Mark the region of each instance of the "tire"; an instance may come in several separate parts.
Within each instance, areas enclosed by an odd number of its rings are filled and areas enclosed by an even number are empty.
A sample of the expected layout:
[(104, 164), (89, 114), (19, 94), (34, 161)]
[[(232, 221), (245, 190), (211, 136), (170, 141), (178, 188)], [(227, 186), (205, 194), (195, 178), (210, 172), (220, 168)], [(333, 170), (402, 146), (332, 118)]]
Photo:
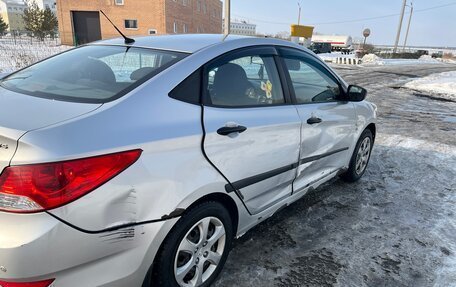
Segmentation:
[[(226, 208), (221, 204), (217, 202), (205, 202), (196, 206), (187, 212), (176, 224), (167, 236), (156, 257), (150, 278), (150, 284), (145, 286), (175, 287), (182, 286), (196, 286), (206, 287), (211, 285), (219, 275), (224, 265), (231, 247), (233, 239), (233, 229), (231, 217)], [(208, 230), (206, 240), (202, 240), (202, 231), (206, 225)], [(202, 274), (200, 283), (197, 283), (199, 273)], [(185, 272), (181, 272), (181, 276), (177, 276), (179, 270), (185, 270)], [(223, 233), (225, 233), (218, 240), (214, 240)], [(187, 250), (192, 248), (192, 253), (182, 250)], [(218, 261), (217, 266), (213, 263)], [(198, 272), (198, 270), (203, 270), (203, 272)], [(184, 283), (191, 283), (187, 285)]]
[[(357, 143), (350, 161), (348, 170), (344, 173), (340, 175), (341, 179), (347, 182), (353, 182), (357, 181), (362, 177), (366, 170), (370, 159), (371, 152), (373, 145), (373, 138), (372, 133), (369, 129), (365, 129), (361, 135)], [(359, 161), (357, 167), (357, 162), (358, 160), (362, 161), (363, 167), (359, 166)], [(366, 140), (369, 145), (366, 150)], [(359, 159), (359, 157), (364, 157), (363, 159)]]

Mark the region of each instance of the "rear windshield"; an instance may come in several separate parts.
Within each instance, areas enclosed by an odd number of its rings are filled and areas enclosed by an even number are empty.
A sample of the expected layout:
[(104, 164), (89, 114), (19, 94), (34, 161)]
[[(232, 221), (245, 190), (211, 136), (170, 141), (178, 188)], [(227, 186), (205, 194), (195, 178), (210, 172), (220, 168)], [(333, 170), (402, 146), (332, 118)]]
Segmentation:
[(43, 61), (12, 74), (0, 81), (0, 85), (5, 88), (28, 95), (57, 100), (94, 103), (103, 103), (119, 98), (155, 75), (182, 59), (187, 54), (168, 51), (119, 46), (108, 46), (95, 45), (79, 47)]

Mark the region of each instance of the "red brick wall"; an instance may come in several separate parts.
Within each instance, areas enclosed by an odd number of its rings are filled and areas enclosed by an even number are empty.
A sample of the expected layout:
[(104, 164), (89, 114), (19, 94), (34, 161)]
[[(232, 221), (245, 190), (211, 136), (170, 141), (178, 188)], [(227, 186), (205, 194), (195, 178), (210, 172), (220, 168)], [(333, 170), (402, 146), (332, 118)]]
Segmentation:
[[(124, 34), (132, 36), (137, 35), (148, 35), (149, 29), (156, 29), (159, 34), (165, 34), (165, 15), (164, 2), (167, 0), (124, 0), (124, 5), (114, 5), (115, 0), (57, 0), (57, 11), (59, 23), (59, 30), (63, 44), (73, 45), (73, 32), (71, 11), (94, 11), (103, 10)], [(103, 15), (100, 15), (100, 21), (102, 37), (104, 39), (119, 37), (118, 33), (106, 19)], [(138, 22), (138, 29), (126, 29), (123, 21), (127, 19), (136, 19)]]
[[(158, 34), (174, 34), (174, 22), (177, 22), (178, 33), (184, 33), (183, 24), (187, 24), (187, 33), (222, 33), (222, 2), (218, 0), (124, 0), (124, 5), (115, 5), (115, 0), (57, 0), (57, 11), (59, 23), (59, 30), (63, 44), (73, 45), (73, 31), (71, 11), (94, 11), (103, 10), (119, 28), (124, 34), (132, 36), (137, 35), (148, 35), (149, 29), (156, 29)], [(119, 37), (118, 33), (115, 30), (104, 17), (100, 14), (100, 21), (102, 37), (104, 39)], [(134, 19), (138, 20), (138, 29), (126, 29), (123, 21), (127, 19)], [(200, 1), (200, 11), (198, 11), (197, 2)], [(204, 2), (206, 5), (206, 11), (204, 14)], [(182, 4), (186, 1), (187, 5)]]
[[(174, 23), (177, 22), (177, 33), (183, 33), (183, 25), (186, 24), (188, 28), (188, 33), (213, 33), (218, 34), (222, 33), (222, 2), (219, 0), (186, 0), (187, 5), (183, 4), (185, 0), (166, 0), (166, 31), (169, 35), (174, 33)], [(198, 11), (198, 2), (200, 3)], [(203, 8), (205, 3), (206, 9)]]

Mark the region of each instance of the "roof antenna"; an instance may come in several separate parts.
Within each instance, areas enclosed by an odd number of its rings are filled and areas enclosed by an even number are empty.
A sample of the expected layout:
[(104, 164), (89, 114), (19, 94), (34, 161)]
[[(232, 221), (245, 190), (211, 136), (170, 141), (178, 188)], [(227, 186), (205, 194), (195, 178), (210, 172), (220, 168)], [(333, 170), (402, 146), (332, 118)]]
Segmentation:
[(121, 32), (118, 28), (108, 17), (101, 9), (100, 11), (113, 26), (124, 39), (126, 45), (127, 44), (131, 44), (135, 42), (135, 40), (131, 38), (128, 37)]

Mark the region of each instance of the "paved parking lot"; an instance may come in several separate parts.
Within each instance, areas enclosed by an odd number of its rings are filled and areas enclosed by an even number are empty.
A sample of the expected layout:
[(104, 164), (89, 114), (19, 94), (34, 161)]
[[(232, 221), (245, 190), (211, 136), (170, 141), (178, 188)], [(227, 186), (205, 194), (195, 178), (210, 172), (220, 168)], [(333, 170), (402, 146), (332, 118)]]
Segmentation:
[(338, 71), (348, 82), (364, 86), (369, 92), (368, 99), (379, 106), (378, 136), (369, 167), (362, 180), (354, 184), (348, 184), (336, 179), (261, 224), (236, 241), (223, 272), (215, 286), (449, 286), (456, 286), (456, 102), (434, 99), (432, 95), (419, 94), (399, 87), (406, 81), (433, 73), (456, 70), (456, 65), (422, 65), (418, 66), (390, 66), (370, 68), (348, 67), (337, 67)]

